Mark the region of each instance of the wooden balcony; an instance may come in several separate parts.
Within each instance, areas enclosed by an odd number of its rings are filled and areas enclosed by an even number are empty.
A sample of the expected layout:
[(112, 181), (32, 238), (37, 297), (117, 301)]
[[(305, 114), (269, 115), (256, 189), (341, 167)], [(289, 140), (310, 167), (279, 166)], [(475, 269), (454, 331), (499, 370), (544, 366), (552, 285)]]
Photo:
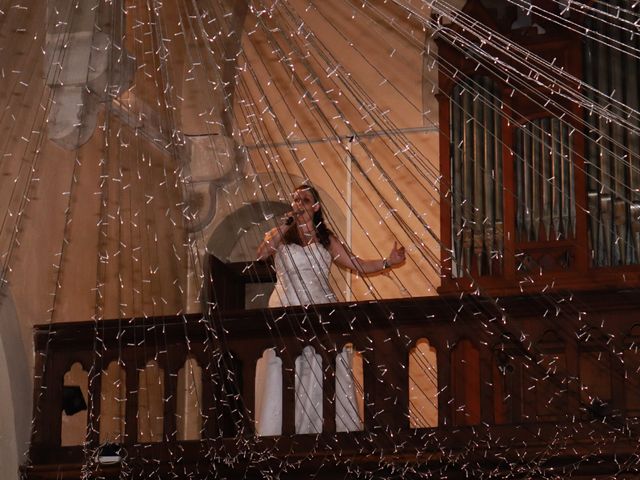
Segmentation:
[[(532, 471), (544, 474), (632, 477), (637, 474), (637, 416), (640, 412), (640, 385), (637, 370), (640, 365), (640, 297), (636, 291), (608, 292), (549, 297), (541, 295), (504, 298), (497, 301), (473, 296), (426, 298), (277, 309), (235, 310), (220, 304), (212, 319), (192, 315), (45, 325), (35, 328), (36, 372), (34, 429), (29, 462), (22, 468), (26, 479), (74, 479), (89, 471), (91, 478), (118, 478), (125, 467), (129, 478), (207, 478), (207, 471), (231, 478), (263, 477), (265, 473), (284, 469), (283, 478), (303, 478), (314, 473), (320, 479), (372, 471), (381, 476), (431, 472), (449, 478), (479, 478), (510, 473), (527, 479)], [(363, 431), (336, 432), (335, 356), (349, 343), (362, 355)], [(295, 360), (309, 344), (322, 359), (322, 433), (295, 434)], [(282, 436), (257, 437), (254, 420), (256, 362), (271, 347), (282, 361)], [(102, 384), (107, 367), (114, 364), (122, 370), (122, 435), (118, 440), (126, 451), (126, 463), (102, 466), (94, 458), (101, 441)], [(87, 375), (87, 404), (86, 436), (82, 445), (62, 445), (62, 397), (65, 375), (77, 363)], [(189, 357), (201, 367), (198, 438), (180, 439), (178, 423), (182, 415), (177, 398), (180, 371)], [(416, 401), (409, 382), (420, 372), (411, 360), (420, 341), (426, 341), (434, 356), (434, 425), (415, 423)], [(155, 363), (156, 382), (162, 385), (155, 437), (142, 434), (142, 371)]]

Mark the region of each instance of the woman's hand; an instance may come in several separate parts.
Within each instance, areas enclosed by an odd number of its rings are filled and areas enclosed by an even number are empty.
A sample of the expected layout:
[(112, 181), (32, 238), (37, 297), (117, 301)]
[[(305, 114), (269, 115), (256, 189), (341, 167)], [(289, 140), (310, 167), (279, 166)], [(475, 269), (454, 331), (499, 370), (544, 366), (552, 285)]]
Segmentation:
[(295, 215), (293, 211), (286, 213), (285, 218), (284, 224), (287, 228), (288, 227), (293, 224), (294, 220), (294, 215)]
[(265, 233), (264, 239), (257, 249), (257, 259), (262, 260), (271, 256), (283, 242), (286, 233), (292, 226), (294, 222), (294, 212), (289, 212), (280, 220), (281, 224)]
[(390, 268), (396, 266), (402, 263), (406, 260), (405, 249), (402, 245), (398, 245), (396, 241), (394, 241), (394, 245), (391, 251), (386, 260), (386, 261)]
[(328, 249), (332, 256), (334, 262), (341, 266), (362, 274), (374, 274), (383, 272), (387, 269), (400, 265), (406, 260), (405, 248), (396, 242), (387, 258), (363, 259), (354, 255), (332, 234), (330, 244)]

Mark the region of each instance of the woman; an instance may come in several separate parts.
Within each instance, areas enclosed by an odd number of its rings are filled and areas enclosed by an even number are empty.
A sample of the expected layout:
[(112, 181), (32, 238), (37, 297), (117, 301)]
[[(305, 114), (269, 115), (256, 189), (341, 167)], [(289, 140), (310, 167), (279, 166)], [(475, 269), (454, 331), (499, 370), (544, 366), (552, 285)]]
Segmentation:
[[(296, 188), (293, 197), (292, 211), (283, 225), (274, 228), (265, 234), (264, 240), (258, 248), (258, 259), (265, 259), (273, 255), (277, 278), (276, 286), (270, 298), (269, 307), (313, 304), (335, 302), (336, 298), (329, 285), (328, 279), (331, 262), (363, 274), (372, 274), (401, 264), (405, 259), (405, 247), (395, 245), (387, 258), (367, 260), (353, 256), (326, 226), (318, 193), (312, 186), (302, 185)], [(322, 364), (320, 356), (309, 345), (295, 361), (295, 382), (296, 400), (295, 423), (296, 433), (320, 433), (322, 429)], [(280, 435), (282, 426), (282, 363), (273, 351), (269, 351), (258, 368), (256, 386), (256, 431), (258, 435)], [(336, 423), (339, 431), (357, 430), (361, 424), (357, 408), (355, 390), (351, 368), (351, 356), (337, 363), (336, 380), (339, 386), (336, 393)]]
[(296, 188), (293, 197), (292, 211), (283, 225), (274, 228), (265, 234), (264, 240), (258, 248), (258, 259), (265, 259), (273, 255), (277, 279), (276, 286), (270, 298), (269, 307), (325, 303), (336, 302), (336, 297), (329, 285), (329, 271), (332, 260), (340, 266), (364, 274), (376, 273), (399, 265), (405, 261), (405, 249), (394, 242), (394, 246), (387, 258), (375, 259), (362, 259), (351, 254), (325, 224), (319, 195), (315, 188), (307, 185), (302, 185)]

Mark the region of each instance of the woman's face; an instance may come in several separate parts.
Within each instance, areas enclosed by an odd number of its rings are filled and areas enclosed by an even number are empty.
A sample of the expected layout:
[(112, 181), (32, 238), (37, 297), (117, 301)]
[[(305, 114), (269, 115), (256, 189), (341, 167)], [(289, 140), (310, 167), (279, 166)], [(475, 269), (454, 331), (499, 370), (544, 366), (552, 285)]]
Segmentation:
[(297, 214), (299, 220), (310, 221), (313, 217), (314, 212), (321, 208), (314, 198), (312, 192), (308, 189), (299, 189), (294, 192), (292, 205), (294, 214)]

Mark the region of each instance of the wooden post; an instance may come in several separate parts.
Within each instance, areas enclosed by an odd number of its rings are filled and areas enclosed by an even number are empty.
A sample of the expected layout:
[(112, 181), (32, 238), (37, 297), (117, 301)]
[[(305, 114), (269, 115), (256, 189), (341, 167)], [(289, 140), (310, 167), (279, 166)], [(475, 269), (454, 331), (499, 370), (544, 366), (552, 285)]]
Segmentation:
[(332, 433), (336, 432), (336, 406), (337, 396), (335, 368), (336, 370), (336, 357), (335, 352), (328, 365), (323, 365), (322, 371), (323, 385), (323, 432)]
[(134, 349), (127, 349), (123, 354), (123, 358), (125, 363), (126, 381), (126, 395), (125, 424), (125, 443), (130, 445), (138, 442), (138, 424), (137, 420), (139, 391), (139, 374), (136, 365), (136, 353)]
[(282, 404), (283, 414), (282, 435), (291, 435), (295, 434), (295, 405), (296, 401), (295, 386), (295, 360), (297, 356), (293, 349), (287, 348), (287, 351), (282, 354), (283, 374), (282, 372), (283, 381)]

